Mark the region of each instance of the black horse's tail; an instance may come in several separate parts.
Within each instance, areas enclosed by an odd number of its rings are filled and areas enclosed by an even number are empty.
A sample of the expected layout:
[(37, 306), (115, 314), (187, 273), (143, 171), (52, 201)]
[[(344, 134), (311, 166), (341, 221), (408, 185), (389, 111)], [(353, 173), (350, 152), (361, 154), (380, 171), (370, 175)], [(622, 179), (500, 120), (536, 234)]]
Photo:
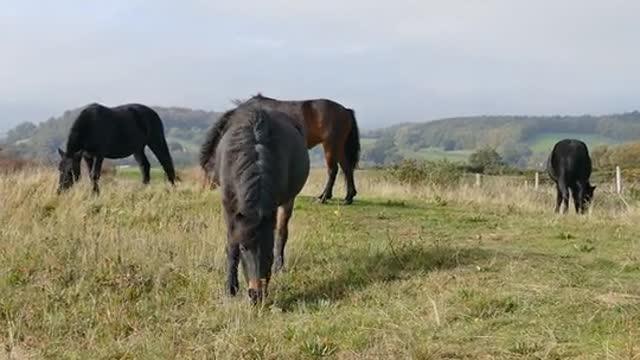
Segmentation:
[(347, 108), (350, 117), (351, 123), (351, 129), (348, 135), (347, 140), (345, 146), (345, 155), (349, 163), (354, 170), (357, 166), (359, 161), (360, 151), (361, 150), (360, 141), (359, 131), (356, 119), (354, 110)]

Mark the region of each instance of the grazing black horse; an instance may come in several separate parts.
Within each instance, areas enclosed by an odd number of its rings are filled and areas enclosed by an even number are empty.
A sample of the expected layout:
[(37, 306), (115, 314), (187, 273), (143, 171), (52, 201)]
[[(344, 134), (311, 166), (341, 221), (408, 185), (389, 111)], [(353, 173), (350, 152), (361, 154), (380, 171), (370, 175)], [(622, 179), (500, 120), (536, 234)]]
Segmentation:
[(555, 212), (559, 212), (562, 204), (564, 202), (563, 213), (567, 211), (569, 199), (569, 191), (570, 189), (574, 202), (577, 214), (583, 214), (586, 208), (591, 201), (596, 187), (591, 185), (589, 181), (592, 169), (592, 164), (586, 144), (580, 140), (566, 139), (558, 142), (554, 147), (549, 157), (547, 165), (548, 174), (556, 184), (557, 190), (557, 198)]
[[(304, 128), (284, 113), (247, 106), (232, 110), (223, 116), (210, 130), (201, 151), (201, 163), (210, 165), (215, 182), (220, 185), (227, 231), (227, 292), (233, 296), (238, 292), (238, 263), (242, 261), (244, 273), (249, 285), (249, 297), (254, 304), (266, 296), (273, 265), (276, 272), (282, 268), (284, 260), (284, 250), (288, 236), (288, 223), (291, 217), (295, 198), (304, 186), (309, 173), (309, 157), (305, 142)], [(276, 233), (274, 246), (274, 228)]]
[(176, 177), (172, 159), (166, 141), (162, 121), (156, 112), (149, 107), (139, 104), (129, 104), (111, 108), (95, 103), (84, 108), (72, 125), (66, 146), (66, 151), (58, 149), (61, 159), (59, 166), (60, 177), (58, 193), (70, 188), (80, 177), (80, 162), (83, 157), (90, 171), (94, 194), (99, 192), (98, 182), (101, 172), (103, 158), (115, 159), (124, 158), (133, 154), (140, 167), (143, 177), (143, 183), (147, 184), (150, 180), (150, 164), (144, 152), (145, 146), (149, 146), (162, 166), (170, 182), (174, 184)]
[(338, 171), (339, 164), (345, 176), (346, 188), (347, 192), (344, 200), (344, 204), (351, 204), (357, 193), (354, 178), (354, 172), (358, 164), (360, 151), (360, 137), (354, 111), (334, 101), (327, 99), (316, 99), (292, 101), (274, 99), (258, 94), (238, 106), (259, 106), (265, 109), (284, 112), (305, 128), (307, 149), (310, 149), (322, 143), (328, 174), (328, 178), (323, 192), (317, 198), (323, 203), (332, 198), (334, 185)]

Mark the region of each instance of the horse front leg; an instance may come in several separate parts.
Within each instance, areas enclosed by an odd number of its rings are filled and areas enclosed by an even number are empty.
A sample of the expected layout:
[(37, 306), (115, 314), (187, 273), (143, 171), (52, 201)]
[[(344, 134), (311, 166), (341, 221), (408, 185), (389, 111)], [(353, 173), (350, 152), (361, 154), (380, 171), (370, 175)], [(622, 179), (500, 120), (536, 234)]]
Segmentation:
[(278, 272), (284, 268), (284, 251), (288, 238), (288, 224), (292, 215), (294, 200), (291, 201), (279, 207), (277, 211), (276, 229), (274, 249), (274, 272)]
[(98, 182), (100, 178), (103, 160), (103, 157), (99, 156), (96, 156), (94, 160), (93, 165), (91, 171), (91, 179), (93, 187), (93, 193), (96, 195), (100, 194), (99, 193), (99, 189)]
[(574, 205), (576, 212), (576, 214), (584, 214), (584, 187), (582, 184), (578, 183), (571, 189), (573, 195)]
[(227, 253), (227, 270), (226, 291), (227, 295), (231, 296), (235, 296), (239, 290), (238, 273), (238, 268), (240, 256), (240, 249), (237, 244), (231, 245), (228, 243), (226, 251)]
[(89, 174), (90, 177), (93, 170), (94, 162), (94, 157), (90, 155), (86, 154), (85, 153), (84, 158), (87, 167), (87, 171)]

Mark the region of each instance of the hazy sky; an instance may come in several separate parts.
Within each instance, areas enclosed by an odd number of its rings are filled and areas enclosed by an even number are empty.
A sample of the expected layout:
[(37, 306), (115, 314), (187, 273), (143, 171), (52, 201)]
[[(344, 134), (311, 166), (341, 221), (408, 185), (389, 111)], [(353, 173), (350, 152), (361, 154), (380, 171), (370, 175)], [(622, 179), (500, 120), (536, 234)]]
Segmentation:
[(444, 0), (440, 1), (302, 0), (201, 0), (165, 1), (161, 0), (57, 1), (0, 0), (0, 129), (20, 120), (39, 121), (68, 109), (96, 101), (111, 105), (132, 101), (156, 105), (175, 105), (217, 110), (229, 108), (231, 99), (244, 98), (260, 90), (268, 96), (290, 99), (328, 97), (354, 108), (363, 127), (375, 127), (401, 121), (423, 121), (449, 116), (479, 114), (570, 114), (624, 112), (640, 108), (637, 99), (640, 92), (640, 48), (637, 43), (640, 0)]

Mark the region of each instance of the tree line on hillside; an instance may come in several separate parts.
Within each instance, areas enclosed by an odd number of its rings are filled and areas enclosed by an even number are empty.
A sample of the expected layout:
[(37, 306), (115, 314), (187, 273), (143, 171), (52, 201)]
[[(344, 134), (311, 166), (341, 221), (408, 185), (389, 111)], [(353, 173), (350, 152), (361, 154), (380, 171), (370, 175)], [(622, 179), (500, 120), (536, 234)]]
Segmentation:
[(541, 133), (582, 133), (597, 134), (622, 141), (628, 141), (640, 138), (640, 112), (635, 111), (629, 113), (598, 116), (557, 116), (543, 117), (521, 116), (487, 116), (452, 118), (424, 123), (405, 124), (377, 130), (366, 132), (366, 136), (378, 139), (392, 137), (396, 147), (415, 150), (428, 147), (436, 147), (448, 150), (473, 149), (485, 146), (498, 147), (506, 142), (523, 143)]
[(616, 166), (620, 166), (626, 169), (640, 169), (640, 143), (631, 143), (615, 146), (608, 146), (604, 145), (596, 147), (591, 151), (591, 155), (595, 167), (601, 169), (610, 169)]
[(376, 139), (375, 143), (364, 151), (363, 160), (378, 165), (394, 163), (404, 158), (403, 154), (426, 148), (438, 148), (445, 151), (460, 150), (472, 150), (487, 147), (495, 149), (507, 164), (517, 167), (538, 167), (545, 159), (543, 154), (537, 154), (528, 146), (528, 142), (540, 134), (549, 133), (564, 133), (597, 134), (621, 142), (631, 141), (640, 138), (640, 112), (635, 111), (629, 113), (601, 116), (563, 116), (541, 117), (517, 116), (489, 116), (453, 118), (418, 124), (407, 123), (373, 131), (364, 132), (365, 137)]
[[(493, 149), (500, 157), (502, 164), (517, 168), (540, 168), (546, 160), (546, 154), (536, 153), (528, 146), (528, 141), (543, 133), (565, 133), (598, 134), (622, 142), (640, 138), (640, 113), (636, 111), (617, 115), (564, 117), (488, 116), (453, 118), (418, 124), (406, 123), (376, 130), (362, 131), (363, 137), (376, 140), (373, 144), (364, 144), (361, 158), (363, 166), (392, 164), (398, 163), (407, 158), (407, 154), (426, 148), (436, 148), (446, 151), (460, 150)], [(68, 110), (59, 117), (53, 117), (37, 125), (29, 122), (20, 124), (6, 133), (5, 148), (23, 158), (51, 161), (56, 160), (56, 148), (63, 147), (71, 125), (82, 109)], [(210, 125), (219, 117), (220, 113), (176, 107), (154, 107), (163, 120), (169, 145), (177, 165), (193, 165), (197, 156), (198, 149)], [(312, 163), (322, 165), (324, 160), (321, 149), (314, 149), (310, 152)], [(605, 151), (606, 159), (620, 157), (619, 153), (610, 149)], [(128, 159), (120, 162), (133, 164), (133, 160)]]

